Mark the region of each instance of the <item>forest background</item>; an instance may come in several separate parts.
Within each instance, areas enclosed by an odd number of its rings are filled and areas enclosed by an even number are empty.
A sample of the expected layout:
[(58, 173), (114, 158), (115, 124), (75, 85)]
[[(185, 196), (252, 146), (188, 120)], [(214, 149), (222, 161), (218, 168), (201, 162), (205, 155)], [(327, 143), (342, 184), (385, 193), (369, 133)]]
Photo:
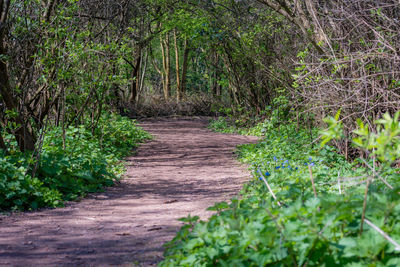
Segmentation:
[[(335, 114), (340, 108), (346, 137), (356, 125), (356, 119), (360, 118), (373, 127), (372, 122), (387, 112), (392, 114), (398, 109), (399, 67), (398, 48), (399, 4), (395, 1), (334, 1), (327, 3), (311, 1), (124, 1), (1, 1), (1, 51), (2, 139), (6, 132), (14, 135), (20, 151), (36, 150), (41, 131), (45, 125), (80, 125), (87, 116), (92, 120), (91, 128), (96, 129), (98, 119), (106, 109), (138, 116), (178, 112), (184, 113), (225, 114), (246, 118), (239, 122), (245, 124), (252, 118), (266, 119), (274, 112), (313, 125), (319, 125), (324, 117)], [(351, 153), (347, 138), (337, 146), (347, 154)], [(0, 146), (6, 151), (5, 141), (0, 139)]]
[[(219, 115), (226, 118), (216, 122), (216, 126), (239, 128), (259, 125), (258, 134), (273, 138), (274, 129), (302, 132), (313, 145), (318, 141), (318, 128), (327, 128), (320, 137), (324, 144), (329, 143), (329, 149), (342, 154), (346, 162), (355, 162), (357, 168), (364, 168), (376, 179), (378, 166), (383, 173), (398, 166), (399, 130), (397, 111), (400, 105), (400, 2), (392, 0), (317, 1), (311, 0), (215, 0), (211, 1), (133, 0), (110, 1), (92, 0), (0, 0), (0, 147), (2, 151), (0, 166), (0, 209), (36, 209), (40, 207), (61, 205), (64, 200), (73, 199), (112, 184), (123, 171), (120, 159), (139, 143), (151, 137), (121, 114), (136, 118), (165, 115)], [(265, 167), (260, 159), (253, 158), (254, 170)], [(365, 206), (362, 210), (361, 233), (365, 215)], [(397, 186), (381, 179), (390, 185), (384, 184), (391, 190)], [(366, 177), (366, 194), (370, 183)]]

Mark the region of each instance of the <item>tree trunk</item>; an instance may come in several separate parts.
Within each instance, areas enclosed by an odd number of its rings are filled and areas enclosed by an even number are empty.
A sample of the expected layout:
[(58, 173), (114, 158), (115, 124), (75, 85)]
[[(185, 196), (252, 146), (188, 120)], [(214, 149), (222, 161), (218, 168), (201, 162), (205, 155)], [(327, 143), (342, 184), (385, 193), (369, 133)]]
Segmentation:
[(165, 76), (166, 65), (165, 44), (161, 36), (160, 37), (160, 43), (162, 55), (162, 67), (161, 74), (163, 90), (164, 98), (166, 100), (168, 100), (168, 96), (169, 94), (167, 88)]
[(175, 28), (174, 32), (174, 36), (175, 52), (175, 58), (176, 64), (175, 62), (176, 68), (176, 92), (177, 102), (179, 102), (181, 98), (181, 91), (180, 78), (180, 74), (179, 55), (179, 49), (177, 39), (177, 33)]
[(214, 62), (214, 66), (212, 86), (212, 91), (213, 95), (218, 96), (220, 96), (220, 90), (221, 92), (220, 85), (219, 83), (218, 83), (220, 75), (219, 64), (219, 59), (218, 52), (217, 54), (214, 50), (214, 58), (213, 56)]
[[(118, 108), (120, 104), (119, 87), (117, 83), (113, 82), (112, 86), (111, 86), (109, 94), (110, 94), (112, 100), (111, 101), (111, 102), (114, 107), (114, 108)], [(113, 62), (112, 65), (112, 73), (115, 77), (117, 74), (117, 67), (115, 62)]]
[(170, 46), (169, 37), (169, 33), (166, 33), (166, 36), (164, 41), (165, 43), (165, 61), (166, 65), (165, 72), (165, 77), (166, 93), (167, 99), (169, 98), (170, 90)]
[[(6, 61), (0, 59), (0, 93), (4, 102), (6, 109), (15, 113), (16, 114), (9, 119), (17, 124), (17, 128), (14, 132), (18, 145), (21, 151), (29, 150), (33, 151), (35, 148), (35, 138), (30, 129), (28, 122), (25, 122), (22, 116), (18, 111), (17, 105), (17, 101), (12, 94), (12, 89), (10, 84)], [(0, 1), (1, 5), (0, 32), (0, 55), (6, 55), (6, 51), (4, 43), (4, 30), (10, 3), (10, 1)]]
[(130, 94), (129, 102), (132, 103), (134, 103), (137, 97), (137, 95), (139, 84), (139, 77), (138, 77), (141, 61), (141, 52), (142, 48), (139, 46), (137, 49), (135, 58), (136, 58), (134, 67), (133, 65), (132, 68), (133, 68), (132, 73), (132, 80), (130, 88), (131, 93)]
[(142, 68), (141, 69), (141, 77), (139, 85), (138, 93), (141, 94), (142, 90), (143, 92), (144, 81), (147, 69), (148, 57), (148, 52), (146, 51), (144, 58), (144, 60), (142, 60), (143, 65), (144, 64)]
[(182, 67), (182, 74), (180, 86), (180, 91), (181, 97), (180, 95), (181, 99), (186, 90), (186, 86), (188, 63), (188, 59), (190, 48), (189, 48), (187, 39), (185, 37), (184, 46), (184, 51)]
[(141, 75), (142, 69), (143, 59), (143, 52), (141, 49), (140, 56), (140, 61), (139, 65), (137, 65), (136, 78), (136, 82), (135, 86), (136, 86), (135, 92), (136, 90), (136, 95), (134, 99), (133, 98), (134, 103), (137, 103), (138, 97), (139, 99), (140, 89)]

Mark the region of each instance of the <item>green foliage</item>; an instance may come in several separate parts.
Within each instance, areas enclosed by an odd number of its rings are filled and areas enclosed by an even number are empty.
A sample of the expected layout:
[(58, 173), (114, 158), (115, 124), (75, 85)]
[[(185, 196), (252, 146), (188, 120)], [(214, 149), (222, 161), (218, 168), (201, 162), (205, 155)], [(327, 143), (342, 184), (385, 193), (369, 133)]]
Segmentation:
[[(263, 175), (279, 201), (275, 200), (262, 180), (254, 179), (244, 186), (240, 199), (232, 199), (230, 204), (218, 203), (210, 209), (218, 212), (207, 221), (194, 222), (188, 218), (189, 224), (185, 225), (171, 242), (166, 244), (165, 260), (159, 266), (395, 266), (399, 264), (400, 255), (396, 248), (374, 229), (364, 224), (364, 231), (360, 236), (360, 227), (365, 187), (362, 176), (370, 174), (369, 170), (348, 162), (330, 146), (312, 148), (308, 130), (297, 130), (294, 124), (285, 124), (278, 127), (272, 127), (265, 131), (265, 137), (257, 144), (239, 146), (239, 155), (243, 162), (249, 163), (256, 179)], [(365, 217), (396, 241), (400, 242), (400, 227), (398, 227), (400, 204), (400, 196), (378, 180), (370, 186)], [(385, 178), (398, 187), (398, 174), (393, 171)], [(397, 127), (388, 117), (381, 122), (386, 130), (390, 124), (395, 133)], [(314, 196), (310, 175), (310, 169), (315, 183), (317, 197)], [(361, 184), (351, 184), (355, 176), (361, 179)], [(339, 136), (340, 130), (334, 130), (332, 135), (327, 134), (327, 137)], [(345, 180), (338, 184), (339, 177)], [(387, 131), (385, 136), (391, 136)]]
[(208, 128), (214, 131), (224, 133), (236, 133), (244, 135), (262, 136), (264, 135), (266, 130), (271, 124), (269, 120), (265, 120), (264, 122), (257, 123), (254, 127), (242, 126), (246, 124), (246, 122), (239, 119), (238, 119), (233, 122), (229, 119), (224, 117), (219, 117), (216, 119), (211, 120), (208, 126)]
[(355, 145), (365, 150), (370, 152), (372, 156), (376, 156), (381, 162), (389, 165), (396, 160), (400, 158), (400, 124), (399, 120), (400, 112), (396, 112), (393, 118), (387, 113), (383, 115), (383, 118), (376, 121), (377, 127), (376, 133), (372, 132), (368, 130), (369, 125), (366, 125), (360, 120), (357, 121), (359, 128), (353, 131), (358, 137), (354, 138), (353, 141)]
[(237, 128), (231, 125), (229, 125), (229, 122), (223, 117), (219, 117), (216, 119), (211, 120), (208, 126), (208, 128), (218, 132), (227, 133), (235, 133), (237, 132)]
[[(373, 125), (366, 124), (360, 119), (357, 120), (358, 127), (352, 132), (356, 135), (352, 140), (354, 145), (358, 148), (364, 150), (372, 158), (376, 158), (384, 165), (388, 167), (400, 157), (400, 121), (399, 123), (400, 112), (396, 112), (393, 118), (386, 112), (381, 119), (375, 121), (376, 126), (376, 131), (370, 131)], [(328, 124), (328, 128), (320, 132), (322, 136), (322, 141), (321, 146), (323, 146), (331, 140), (334, 139), (341, 139), (343, 136), (342, 124), (338, 121), (340, 112), (339, 110), (335, 117), (329, 117), (323, 120)]]
[[(253, 118), (249, 118), (250, 114), (240, 110), (241, 114), (235, 120), (235, 116), (231, 113), (231, 109), (226, 109), (221, 111), (227, 114), (227, 117), (219, 117), (210, 121), (208, 128), (218, 132), (227, 133), (235, 133), (244, 135), (261, 136), (265, 136), (267, 132), (272, 130), (276, 128), (284, 128), (287, 126), (282, 126), (282, 121), (291, 123), (290, 117), (288, 113), (290, 112), (281, 101), (287, 102), (285, 96), (280, 98), (275, 98), (273, 102), (281, 103), (281, 108), (275, 109), (271, 111), (271, 106), (266, 107), (264, 111), (260, 113), (262, 117), (268, 117), (268, 119), (261, 119), (257, 117)], [(242, 108), (238, 108), (239, 110)]]
[(100, 140), (100, 144), (103, 150), (107, 151), (109, 153), (115, 154), (121, 157), (126, 155), (141, 142), (146, 139), (150, 139), (151, 137), (148, 133), (138, 128), (135, 123), (125, 117), (119, 116), (112, 113), (106, 113), (102, 115), (99, 121), (99, 126), (95, 129), (93, 138)]
[(31, 175), (36, 165), (30, 154), (24, 154), (11, 151), (10, 155), (1, 155), (0, 160), (0, 209), (4, 210), (15, 209), (25, 210), (30, 209), (35, 209), (46, 206), (51, 207), (62, 205), (63, 200), (71, 200), (90, 192), (96, 192), (107, 186), (113, 185), (114, 181), (123, 173), (124, 169), (120, 159), (131, 151), (137, 144), (150, 137), (147, 133), (140, 129), (129, 119), (113, 114), (103, 114), (99, 121), (98, 128), (92, 133), (89, 127), (84, 125), (77, 127), (70, 126), (65, 131), (65, 149), (63, 145), (62, 131), (61, 127), (53, 127), (47, 131), (43, 143), (40, 159), (37, 164), (37, 170), (34, 177)]
[(60, 204), (61, 194), (57, 191), (44, 186), (42, 181), (35, 177), (34, 178), (27, 174), (27, 166), (25, 158), (21, 158), (13, 156), (8, 156), (2, 155), (0, 158), (0, 209), (6, 210), (11, 209), (35, 209), (42, 206), (48, 206), (52, 207)]
[(322, 120), (328, 124), (328, 128), (323, 131), (320, 132), (322, 141), (320, 146), (324, 146), (327, 143), (333, 139), (339, 139), (344, 136), (343, 135), (342, 127), (341, 122), (339, 122), (340, 112), (340, 110), (336, 113), (335, 117), (328, 117)]
[[(200, 222), (192, 226), (184, 226), (172, 242), (167, 245), (166, 259), (159, 266), (302, 266), (306, 265), (311, 266), (350, 266), (354, 264), (361, 266), (372, 264), (371, 266), (396, 265), (399, 255), (385, 239), (372, 229), (368, 229), (362, 236), (357, 236), (361, 212), (353, 207), (361, 204), (362, 199), (353, 197), (358, 195), (351, 194), (340, 196), (336, 194), (328, 194), (319, 199), (313, 198), (312, 194), (303, 192), (303, 196), (294, 196), (287, 199), (289, 206), (281, 209), (270, 199), (270, 195), (261, 187), (251, 184), (245, 191), (245, 198), (241, 200), (233, 199), (231, 204), (224, 210), (213, 216), (206, 222)], [(368, 203), (376, 216), (374, 223), (383, 228), (398, 239), (400, 235), (399, 229), (394, 224), (400, 217), (394, 213), (400, 206), (399, 198), (391, 196), (384, 199), (375, 197)], [(394, 200), (394, 204), (387, 207), (385, 202)], [(291, 186), (288, 190), (296, 191), (301, 188)]]

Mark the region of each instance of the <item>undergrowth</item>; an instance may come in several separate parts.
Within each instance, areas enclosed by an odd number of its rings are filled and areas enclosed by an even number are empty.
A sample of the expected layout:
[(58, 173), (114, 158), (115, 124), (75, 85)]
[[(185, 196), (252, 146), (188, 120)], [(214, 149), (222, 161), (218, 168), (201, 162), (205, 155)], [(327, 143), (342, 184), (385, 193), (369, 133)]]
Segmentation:
[[(185, 224), (173, 240), (166, 244), (165, 260), (159, 266), (400, 266), (400, 248), (396, 242), (400, 240), (400, 201), (397, 169), (392, 168), (380, 169), (379, 176), (394, 188), (389, 188), (379, 179), (375, 169), (369, 169), (366, 165), (375, 166), (375, 160), (371, 159), (367, 160), (359, 159), (352, 163), (348, 162), (330, 146), (310, 145), (310, 131), (297, 130), (293, 123), (268, 128), (259, 143), (239, 146), (240, 159), (249, 164), (255, 178), (245, 185), (238, 199), (232, 199), (229, 204), (225, 202), (217, 203), (209, 209), (217, 212), (207, 221), (202, 221), (196, 216), (181, 219)], [(389, 242), (383, 235), (389, 236), (394, 242)]]
[(120, 177), (124, 171), (124, 167), (121, 161), (122, 157), (128, 155), (133, 148), (146, 139), (150, 138), (149, 134), (141, 129), (130, 119), (113, 114), (103, 114), (95, 131), (90, 130), (91, 123), (89, 121), (85, 124), (77, 127), (69, 126), (65, 132), (65, 144), (63, 144), (63, 133), (61, 127), (54, 127), (46, 130), (40, 155), (29, 153), (20, 153), (10, 135), (8, 155), (1, 151), (0, 162), (0, 210), (31, 210), (43, 207), (54, 207), (62, 205), (65, 200), (72, 200), (91, 192), (96, 192), (107, 186), (113, 185), (114, 181)]
[(256, 123), (254, 126), (255, 121), (250, 121), (247, 126), (246, 123), (241, 120), (233, 120), (229, 118), (225, 117), (218, 117), (218, 118), (211, 120), (208, 126), (209, 129), (219, 132), (230, 134), (252, 135), (253, 136), (262, 136), (270, 129), (274, 127), (274, 122), (270, 120), (266, 120), (262, 122)]
[(211, 116), (216, 114), (219, 106), (223, 105), (213, 97), (204, 93), (199, 92), (190, 94), (186, 93), (179, 102), (174, 98), (165, 99), (163, 95), (151, 93), (141, 96), (141, 100), (134, 105), (127, 103), (121, 108), (122, 111), (131, 117), (137, 118), (171, 116)]

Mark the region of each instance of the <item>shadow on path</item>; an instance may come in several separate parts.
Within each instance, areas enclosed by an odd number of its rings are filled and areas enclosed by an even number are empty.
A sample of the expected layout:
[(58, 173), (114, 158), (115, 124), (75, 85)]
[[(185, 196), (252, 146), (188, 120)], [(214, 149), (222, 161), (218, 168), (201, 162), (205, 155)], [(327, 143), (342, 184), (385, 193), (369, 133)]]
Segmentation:
[(176, 219), (192, 214), (204, 219), (213, 214), (205, 209), (217, 201), (227, 200), (237, 194), (241, 186), (251, 175), (234, 158), (233, 150), (240, 144), (255, 141), (255, 137), (249, 137), (214, 133), (206, 129), (206, 119), (197, 119), (168, 119), (145, 121), (140, 124), (155, 136), (155, 140), (141, 146), (136, 155), (126, 159), (128, 169), (124, 179), (116, 187), (108, 188), (106, 192), (94, 194), (79, 202), (71, 202), (62, 208), (15, 214), (0, 217), (0, 266), (130, 266), (135, 263), (144, 266), (153, 266), (162, 259), (162, 244), (171, 239), (182, 224)]

